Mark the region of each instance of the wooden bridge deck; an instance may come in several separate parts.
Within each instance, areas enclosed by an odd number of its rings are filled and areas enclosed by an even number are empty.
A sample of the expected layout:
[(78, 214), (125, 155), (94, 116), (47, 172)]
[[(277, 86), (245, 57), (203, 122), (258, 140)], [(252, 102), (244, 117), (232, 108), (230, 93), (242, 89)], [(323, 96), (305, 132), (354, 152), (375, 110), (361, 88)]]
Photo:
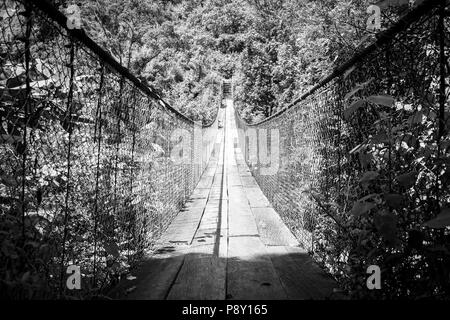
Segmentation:
[(213, 155), (209, 164), (188, 203), (171, 224), (159, 242), (158, 248), (138, 269), (133, 275), (135, 279), (123, 281), (115, 291), (114, 296), (124, 299), (209, 299), (213, 300), (234, 299), (330, 299), (336, 283), (314, 264), (307, 252), (299, 247), (297, 241), (267, 200), (249, 171), (236, 141), (237, 135), (232, 102), (228, 99), (225, 121), (225, 127), (219, 134), (220, 151)]

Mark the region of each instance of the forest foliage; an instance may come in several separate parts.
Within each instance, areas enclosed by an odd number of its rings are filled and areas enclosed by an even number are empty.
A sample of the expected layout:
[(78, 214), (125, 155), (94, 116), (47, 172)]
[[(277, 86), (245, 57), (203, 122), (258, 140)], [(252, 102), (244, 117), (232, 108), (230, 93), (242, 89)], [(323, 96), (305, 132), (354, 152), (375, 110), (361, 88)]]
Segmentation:
[[(434, 183), (439, 183), (439, 190), (446, 190), (448, 183), (448, 134), (447, 128), (436, 130), (438, 85), (425, 74), (423, 79), (413, 76), (410, 84), (400, 77), (432, 69), (426, 64), (438, 50), (433, 43), (414, 48), (416, 63), (400, 55), (391, 57), (392, 71), (380, 66), (380, 82), (374, 85), (362, 69), (353, 72), (362, 74), (352, 87), (338, 87), (333, 99), (344, 98), (345, 110), (341, 116), (346, 130), (341, 131), (341, 146), (328, 145), (329, 150), (316, 149), (311, 156), (317, 159), (345, 145), (352, 146), (342, 157), (347, 161), (342, 170), (350, 175), (329, 177), (333, 169), (321, 168), (321, 179), (328, 179), (327, 183), (347, 182), (346, 188), (335, 190), (335, 198), (327, 196), (327, 192), (309, 193), (312, 204), (305, 197), (303, 210), (315, 221), (308, 226), (316, 228), (316, 257), (340, 280), (343, 287), (355, 297), (427, 297), (435, 294), (444, 297), (449, 293), (449, 279), (447, 234), (441, 230), (423, 230), (423, 224), (441, 228), (448, 217), (447, 193), (442, 191), (436, 200)], [(217, 79), (233, 77), (235, 103), (242, 117), (249, 122), (257, 122), (285, 108), (338, 66), (377, 39), (377, 32), (387, 29), (409, 10), (424, 1), (260, 0), (207, 0), (203, 1), (170, 1), (156, 7), (165, 12), (154, 16), (165, 20), (147, 24), (141, 44), (133, 49), (130, 68), (163, 93), (176, 107), (192, 115), (205, 113), (212, 92), (207, 85)], [(365, 264), (382, 264), (387, 288), (381, 293), (364, 291)], [(368, 6), (375, 3), (382, 9), (381, 29), (367, 30)], [(296, 170), (307, 162), (301, 147), (295, 150), (295, 144), (289, 152), (292, 178), (299, 175)], [(427, 83), (433, 100), (424, 106), (420, 91)], [(407, 105), (414, 104), (413, 110), (389, 111), (392, 105), (401, 101)], [(409, 74), (400, 68), (405, 65), (414, 65)], [(299, 228), (300, 222), (290, 221), (290, 228)], [(442, 181), (438, 182), (432, 179), (441, 174)], [(327, 113), (317, 116), (325, 121)], [(334, 167), (335, 157), (327, 166)], [(386, 88), (386, 81), (391, 81), (391, 88)], [(294, 128), (308, 125), (300, 122)], [(407, 92), (401, 86), (411, 86)], [(357, 147), (350, 141), (361, 142)], [(352, 73), (352, 69), (346, 72), (345, 77)], [(368, 119), (375, 122), (374, 128)], [(442, 146), (434, 143), (437, 139)]]
[(77, 2), (82, 10), (83, 25), (90, 36), (104, 47), (120, 62), (131, 69), (139, 78), (156, 88), (169, 103), (186, 113), (199, 119), (210, 119), (212, 112), (207, 108), (216, 95), (212, 88), (221, 78), (234, 76), (237, 103), (248, 121), (253, 121), (266, 117), (280, 110), (311, 87), (335, 66), (344, 61), (359, 48), (374, 38), (366, 31), (367, 1), (348, 1), (240, 0), (178, 1), (96, 0), (92, 1), (65, 1), (62, 6)]
[[(90, 36), (144, 83), (150, 85), (171, 105), (193, 119), (207, 123), (213, 120), (220, 95), (218, 91), (223, 78), (233, 78), (235, 103), (242, 117), (249, 122), (257, 122), (285, 108), (357, 51), (378, 38), (375, 33), (366, 30), (367, 6), (375, 1), (313, 0), (53, 0), (54, 5), (63, 8), (76, 3), (81, 9), (83, 27)], [(434, 198), (435, 189), (429, 188), (436, 180), (436, 172), (441, 175), (440, 190), (449, 190), (448, 121), (436, 132), (436, 96), (432, 97), (431, 106), (422, 110), (390, 111), (392, 104), (400, 98), (424, 101), (418, 92), (370, 92), (363, 87), (371, 82), (360, 73), (359, 86), (341, 88), (333, 93), (347, 102), (342, 116), (346, 129), (342, 138), (361, 142), (357, 149), (352, 149), (344, 156), (354, 173), (345, 177), (348, 183), (345, 195), (340, 189), (334, 200), (310, 191), (315, 204), (326, 208), (317, 217), (319, 259), (354, 297), (370, 297), (361, 285), (364, 262), (384, 263), (389, 267), (388, 277), (392, 284), (384, 297), (419, 295), (426, 298), (436, 293), (445, 297), (449, 291), (449, 262), (448, 234), (440, 230), (448, 224), (448, 194)], [(35, 211), (46, 210), (42, 199), (50, 195), (54, 202), (45, 206), (56, 206), (63, 199), (67, 163), (64, 154), (70, 129), (59, 107), (69, 95), (66, 85), (69, 74), (62, 74), (51, 84), (54, 91), (53, 103), (34, 110), (41, 120), (25, 124), (6, 111), (18, 99), (23, 99), (25, 90), (24, 69), (2, 65), (2, 88), (19, 88), (16, 97), (2, 96), (1, 120), (8, 124), (2, 130), (2, 137), (1, 190), (20, 190), (20, 180), (10, 174), (20, 163), (25, 148), (16, 127), (37, 129), (58, 136), (65, 144), (46, 140), (46, 148), (63, 151), (51, 159), (44, 152), (33, 160), (33, 177), (43, 178), (30, 183), (29, 202), (37, 203)], [(14, 288), (26, 287), (31, 292), (44, 285), (39, 273), (52, 274), (50, 252), (60, 250), (61, 234), (46, 234), (44, 247), (34, 240), (17, 246), (24, 230), (18, 227), (23, 221), (16, 220), (22, 207), (16, 206), (13, 214), (2, 215), (2, 259), (8, 262), (2, 268), (2, 285)], [(76, 136), (72, 150), (87, 163), (101, 162), (106, 172), (118, 164), (126, 169), (120, 178), (126, 189), (133, 178), (134, 158), (126, 155), (114, 164), (115, 140), (113, 126), (105, 133), (112, 144), (95, 160), (94, 143), (86, 149), (85, 136)], [(172, 216), (162, 214), (164, 186), (155, 181), (137, 197), (148, 197), (153, 207), (145, 208), (133, 198), (123, 194), (114, 200), (124, 204), (117, 210), (130, 213), (135, 218), (134, 210), (156, 212), (159, 218), (144, 224), (158, 225), (147, 236), (156, 238)], [(103, 252), (118, 259), (99, 273), (110, 278), (129, 269), (129, 260), (123, 253), (135, 244), (127, 221), (113, 221), (120, 231), (123, 250), (114, 242), (103, 242)], [(94, 186), (87, 179), (78, 181), (76, 186), (81, 206), (72, 228), (81, 231), (90, 220), (82, 218), (89, 215)], [(76, 89), (90, 101), (79, 101), (77, 107), (95, 114), (95, 87), (100, 84), (87, 76), (74, 79)], [(410, 8), (406, 1), (397, 1), (391, 6), (380, 0), (383, 10), (382, 30), (387, 28)], [(152, 140), (152, 168), (146, 175), (159, 176), (168, 164), (158, 155), (167, 151), (160, 147), (164, 132), (162, 128), (160, 134)], [(41, 79), (51, 79), (54, 71), (44, 68), (38, 59), (32, 58), (35, 100), (40, 100)], [(53, 47), (59, 39), (43, 27), (37, 37), (43, 41), (36, 46)], [(93, 235), (88, 231), (72, 241), (80, 252), (88, 247)], [(293, 169), (301, 167), (305, 159), (293, 147), (290, 161)], [(414, 48), (422, 55), (436, 57), (436, 47)], [(30, 217), (26, 223), (44, 230), (46, 222)], [(120, 85), (116, 78), (111, 88), (111, 100), (115, 100)], [(40, 137), (34, 137), (29, 149), (38, 153)], [(15, 268), (19, 255), (30, 272)], [(113, 183), (109, 171), (103, 185), (108, 189)], [(147, 101), (135, 101), (130, 88), (127, 97), (138, 106)], [(55, 220), (51, 228), (61, 229), (65, 221)], [(81, 177), (85, 168), (75, 166), (73, 170)], [(395, 157), (398, 161), (392, 167), (385, 157)], [(129, 125), (127, 133), (134, 134), (140, 131)], [(412, 279), (416, 279), (413, 289), (406, 284)], [(3, 205), (8, 206), (12, 200), (2, 198)], [(397, 55), (394, 62), (401, 64), (403, 58)], [(424, 233), (422, 224), (434, 230)], [(2, 48), (2, 55), (15, 55)], [(55, 52), (46, 57), (52, 63)], [(90, 262), (92, 255), (81, 258)], [(105, 226), (104, 234), (112, 231)], [(155, 125), (154, 132), (161, 128)]]
[[(318, 82), (324, 76), (356, 52), (375, 39), (375, 32), (367, 30), (367, 7), (376, 1), (356, 0), (351, 1), (335, 0), (320, 0), (316, 1), (302, 0), (201, 0), (187, 1), (175, 0), (163, 1), (111, 0), (65, 1), (59, 5), (79, 4), (82, 10), (83, 25), (89, 34), (123, 64), (131, 69), (140, 79), (156, 88), (168, 102), (189, 115), (201, 119), (210, 119), (213, 113), (208, 106), (215, 97), (214, 84), (220, 83), (221, 77), (234, 77), (237, 104), (247, 121), (256, 121), (280, 111)], [(382, 10), (383, 16), (381, 30), (388, 28), (403, 13), (409, 8), (408, 1), (397, 1), (395, 5), (389, 7), (390, 1), (377, 1)]]

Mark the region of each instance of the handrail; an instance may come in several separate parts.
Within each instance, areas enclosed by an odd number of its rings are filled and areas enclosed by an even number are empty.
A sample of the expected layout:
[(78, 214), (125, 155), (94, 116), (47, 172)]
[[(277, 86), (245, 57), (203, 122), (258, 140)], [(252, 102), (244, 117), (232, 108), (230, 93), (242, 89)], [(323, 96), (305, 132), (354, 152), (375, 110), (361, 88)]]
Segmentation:
[[(155, 91), (153, 87), (145, 84), (141, 81), (125, 67), (118, 62), (113, 56), (106, 51), (87, 35), (87, 33), (82, 29), (69, 29), (67, 26), (67, 17), (47, 0), (24, 0), (48, 15), (52, 20), (56, 22), (67, 31), (69, 35), (75, 38), (88, 48), (99, 57), (101, 61), (106, 63), (121, 75), (130, 81), (145, 94), (156, 100), (164, 107), (171, 112), (191, 123), (196, 123), (194, 121), (162, 99)], [(209, 123), (201, 127), (209, 127), (215, 122), (215, 118)], [(217, 119), (218, 112), (217, 111), (216, 117)]]
[(342, 64), (335, 68), (333, 72), (326, 76), (321, 80), (312, 88), (281, 110), (270, 116), (256, 123), (249, 123), (244, 120), (238, 112), (236, 112), (240, 120), (242, 120), (245, 124), (245, 125), (254, 127), (260, 125), (280, 116), (285, 112), (298, 105), (298, 103), (304, 100), (318, 90), (326, 85), (334, 79), (342, 74), (358, 62), (363, 59), (376, 50), (376, 49), (390, 41), (394, 35), (405, 29), (413, 22), (434, 8), (440, 3), (443, 3), (447, 0), (426, 0), (420, 4), (402, 17), (401, 19), (388, 29), (377, 34), (377, 40), (373, 43), (359, 52), (355, 53), (352, 57)]

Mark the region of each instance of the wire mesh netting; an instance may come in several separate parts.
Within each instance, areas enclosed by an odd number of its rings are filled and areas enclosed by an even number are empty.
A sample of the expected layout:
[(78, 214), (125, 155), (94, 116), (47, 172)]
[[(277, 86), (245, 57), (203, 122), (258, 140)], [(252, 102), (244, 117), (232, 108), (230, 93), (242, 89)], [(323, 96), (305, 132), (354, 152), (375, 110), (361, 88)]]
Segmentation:
[[(448, 230), (442, 229), (424, 228), (429, 220), (446, 213), (450, 204), (450, 139), (449, 78), (450, 66), (448, 1), (425, 1), (422, 7), (415, 9), (388, 31), (372, 46), (286, 110), (252, 126), (237, 116), (241, 146), (248, 164), (259, 185), (274, 207), (297, 237), (336, 277), (343, 278), (344, 284), (353, 289), (361, 285), (366, 273), (366, 267), (371, 264), (383, 266), (383, 291), (374, 294), (419, 296), (431, 293), (437, 295), (449, 293), (448, 272)], [(274, 160), (278, 171), (271, 173), (261, 171), (274, 165)], [(265, 160), (272, 157), (272, 162)]]
[(1, 294), (17, 298), (43, 298), (66, 294), (66, 267), (73, 264), (81, 267), (82, 290), (75, 293), (81, 296), (101, 293), (145, 253), (164, 230), (192, 192), (202, 173), (213, 149), (217, 132), (217, 120), (204, 128), (171, 109), (165, 103), (136, 84), (136, 80), (102, 59), (85, 44), (87, 37), (76, 37), (63, 25), (57, 22), (63, 15), (55, 16), (36, 7), (36, 1), (19, 1), (1, 0), (0, 5), (1, 20), (0, 43), (0, 120), (0, 237), (2, 245), (0, 254)]

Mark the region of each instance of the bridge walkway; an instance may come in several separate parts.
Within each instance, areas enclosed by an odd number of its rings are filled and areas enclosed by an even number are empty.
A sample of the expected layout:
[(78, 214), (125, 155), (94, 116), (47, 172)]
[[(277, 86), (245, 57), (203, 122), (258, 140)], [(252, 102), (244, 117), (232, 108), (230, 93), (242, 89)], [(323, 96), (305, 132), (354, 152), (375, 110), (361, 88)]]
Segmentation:
[(233, 100), (228, 99), (225, 111), (224, 128), (219, 132), (215, 149), (207, 168), (191, 197), (160, 239), (157, 248), (149, 258), (145, 260), (133, 275), (119, 285), (115, 292), (116, 297), (131, 299), (198, 299), (202, 300), (247, 299), (257, 300), (272, 299), (324, 299), (333, 298), (333, 289), (337, 285), (312, 260), (306, 251), (299, 247), (297, 240), (271, 206), (249, 171), (237, 142), (237, 131), (234, 116)]

